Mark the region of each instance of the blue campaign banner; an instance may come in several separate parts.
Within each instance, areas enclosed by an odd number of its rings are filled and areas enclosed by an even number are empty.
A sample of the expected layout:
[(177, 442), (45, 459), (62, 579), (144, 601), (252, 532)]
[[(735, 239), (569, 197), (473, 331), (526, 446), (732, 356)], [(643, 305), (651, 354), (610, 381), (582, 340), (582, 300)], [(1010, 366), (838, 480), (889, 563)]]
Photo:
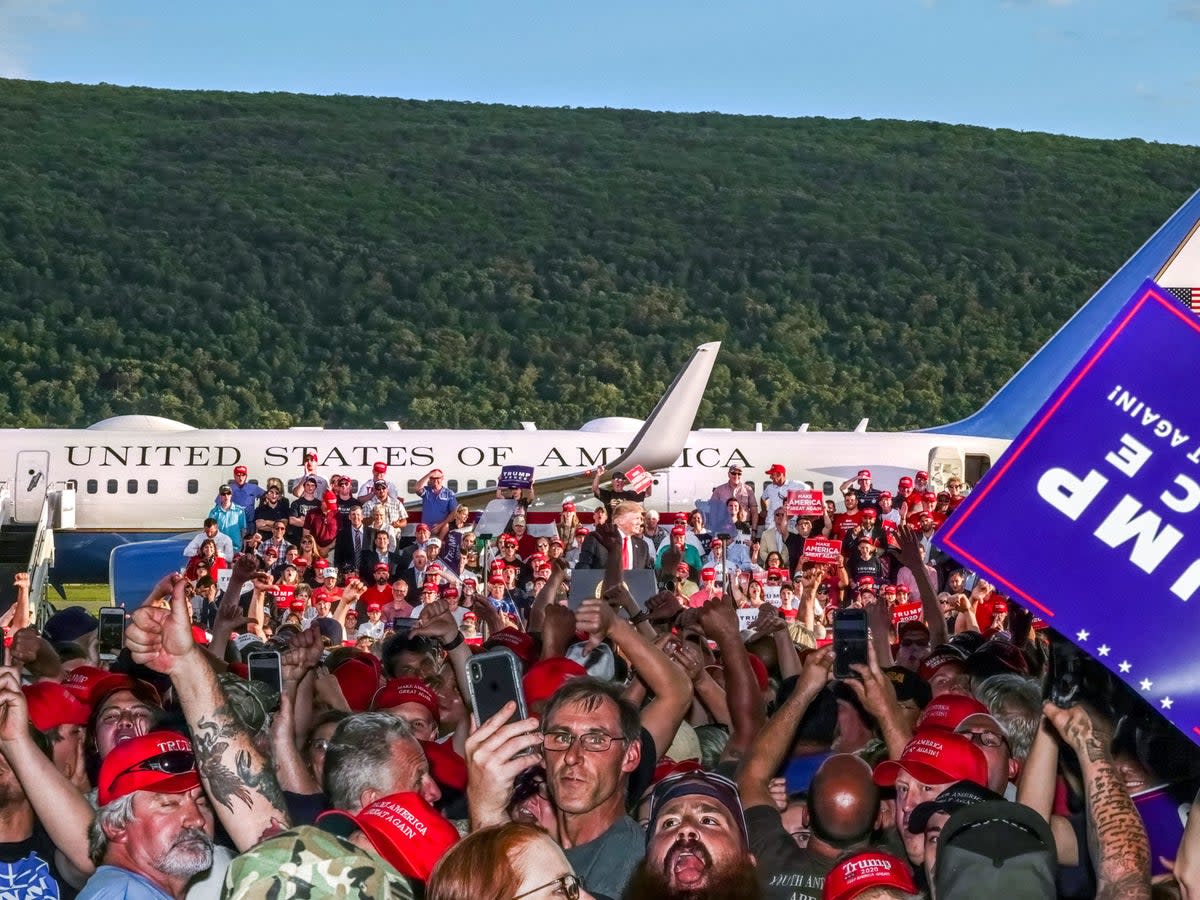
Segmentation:
[(509, 489), (527, 489), (533, 484), (534, 476), (534, 468), (525, 466), (507, 466), (502, 469), (497, 482), (498, 487)]
[(1193, 642), (1200, 615), (1200, 404), (1192, 390), (1200, 384), (1200, 319), (1150, 280), (1135, 293), (997, 462), (934, 537), (934, 544), (979, 572), (1114, 672), (1193, 740), (1200, 745), (1200, 660)]

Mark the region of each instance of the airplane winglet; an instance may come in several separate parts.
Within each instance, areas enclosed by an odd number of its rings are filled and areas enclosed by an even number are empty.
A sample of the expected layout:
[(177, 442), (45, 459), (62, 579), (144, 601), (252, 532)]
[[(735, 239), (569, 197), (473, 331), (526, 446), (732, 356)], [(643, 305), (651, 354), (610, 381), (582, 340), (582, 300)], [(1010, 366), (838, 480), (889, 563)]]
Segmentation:
[[(640, 465), (648, 472), (669, 468), (678, 458), (686, 445), (721, 345), (718, 341), (703, 344), (697, 347), (682, 370), (678, 373), (632, 440), (618, 457), (604, 464), (609, 471), (626, 470)], [(579, 471), (537, 480), (536, 485), (539, 495), (567, 491), (586, 486), (591, 483), (591, 472)], [(494, 494), (494, 488), (482, 488), (474, 491), (458, 492), (459, 500)]]
[(627, 469), (640, 465), (648, 472), (669, 467), (676, 461), (686, 444), (720, 348), (720, 342), (708, 342), (697, 347), (686, 365), (677, 375), (622, 455), (605, 466), (610, 470)]

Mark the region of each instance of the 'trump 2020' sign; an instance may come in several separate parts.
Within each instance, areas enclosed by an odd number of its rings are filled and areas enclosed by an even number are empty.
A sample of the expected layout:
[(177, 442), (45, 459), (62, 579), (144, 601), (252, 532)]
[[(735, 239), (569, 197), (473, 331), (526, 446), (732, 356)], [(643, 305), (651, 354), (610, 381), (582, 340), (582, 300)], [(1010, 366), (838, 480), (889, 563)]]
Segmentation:
[(1200, 320), (1152, 281), (1145, 282), (937, 535), (933, 542), (992, 580), (1117, 674), (1193, 739), (1200, 744), (1200, 655), (1195, 650), (1200, 603)]

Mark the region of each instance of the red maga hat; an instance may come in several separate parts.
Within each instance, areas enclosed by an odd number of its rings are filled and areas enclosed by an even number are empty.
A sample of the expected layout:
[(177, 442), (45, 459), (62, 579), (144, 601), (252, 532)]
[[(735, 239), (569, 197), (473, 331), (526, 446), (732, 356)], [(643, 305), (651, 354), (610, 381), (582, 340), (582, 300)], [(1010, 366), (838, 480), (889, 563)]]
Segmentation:
[(436, 721), (439, 717), (438, 699), (432, 689), (419, 678), (390, 678), (376, 693), (370, 706), (376, 710), (390, 709), (406, 703), (416, 703), (428, 709)]
[(982, 751), (969, 739), (960, 735), (929, 729), (918, 733), (906, 744), (899, 761), (886, 760), (874, 768), (874, 779), (877, 785), (884, 787), (893, 786), (900, 771), (904, 771), (926, 785), (948, 784), (965, 779), (986, 786), (988, 776), (987, 761)]
[(184, 793), (200, 786), (200, 778), (196, 766), (191, 742), (182, 734), (166, 731), (156, 731), (124, 741), (114, 748), (102, 762), (97, 780), (99, 806), (106, 806), (111, 802), (140, 790), (172, 794)]
[(325, 829), (346, 838), (360, 830), (379, 855), (404, 876), (422, 882), (428, 881), (436, 864), (458, 840), (459, 836), (455, 827), (416, 792), (404, 792), (383, 797), (361, 810), (357, 815), (342, 810), (330, 810), (318, 816), (318, 821)]
[(851, 900), (868, 890), (876, 888), (893, 888), (912, 895), (917, 892), (911, 869), (907, 862), (893, 855), (878, 850), (866, 850), (847, 857), (836, 864), (826, 877), (823, 892), (823, 900)]

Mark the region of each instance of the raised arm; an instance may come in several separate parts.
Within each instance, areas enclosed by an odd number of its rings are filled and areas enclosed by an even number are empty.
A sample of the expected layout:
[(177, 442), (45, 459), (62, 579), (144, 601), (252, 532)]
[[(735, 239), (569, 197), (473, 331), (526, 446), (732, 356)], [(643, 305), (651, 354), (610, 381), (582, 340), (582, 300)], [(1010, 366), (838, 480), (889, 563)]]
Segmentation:
[(1145, 827), (1113, 762), (1110, 751), (1112, 735), (1108, 725), (1082, 705), (1065, 710), (1047, 702), (1044, 707), (1045, 715), (1076, 754), (1081, 768), (1087, 813), (1088, 845), (1097, 875), (1097, 900), (1150, 900), (1150, 847)]
[(181, 582), (176, 584), (170, 610), (143, 607), (135, 611), (127, 632), (127, 645), (134, 661), (169, 676), (193, 737), (197, 765), (207, 793), (213, 800), (216, 813), (241, 853), (267, 837), (289, 826), (283, 796), (271, 765), (259, 750), (252, 736), (237, 718), (204, 652), (194, 643)]
[(22, 786), (38, 819), (59, 852), (83, 876), (95, 870), (88, 853), (88, 831), (94, 812), (84, 796), (58, 770), (51, 759), (38, 748), (30, 731), (27, 701), (20, 687), (20, 672), (13, 667), (2, 667), (0, 671), (0, 750)]
[(900, 562), (911, 571), (917, 584), (922, 604), (922, 614), (929, 629), (931, 646), (937, 646), (948, 641), (948, 634), (944, 617), (941, 613), (937, 598), (936, 588), (930, 579), (923, 558), (917, 533), (906, 525), (901, 524), (897, 530)]
[(626, 621), (615, 615), (611, 607), (602, 599), (588, 599), (582, 604), (576, 614), (577, 628), (590, 634), (597, 643), (608, 635), (655, 697), (641, 712), (641, 724), (652, 736), (659, 757), (666, 752), (691, 705), (693, 697), (692, 683), (684, 671)]
[(737, 777), (738, 787), (744, 808), (774, 804), (769, 788), (769, 782), (785, 758), (800, 722), (810, 705), (830, 679), (833, 660), (833, 648), (826, 647), (809, 654), (805, 661), (803, 671), (792, 693), (754, 737), (741, 761)]
[(1017, 790), (1017, 801), (1031, 808), (1047, 821), (1055, 838), (1059, 865), (1074, 866), (1079, 862), (1077, 838), (1069, 822), (1061, 817), (1053, 815), (1053, 810), (1058, 762), (1058, 743), (1048, 720), (1043, 718), (1020, 774)]
[(722, 755), (722, 759), (738, 759), (746, 751), (754, 737), (762, 728), (765, 717), (763, 699), (750, 663), (748, 653), (742, 641), (735, 610), (725, 598), (716, 598), (706, 602), (701, 610), (700, 623), (707, 637), (717, 643), (722, 657), (727, 702), (733, 722), (729, 740)]

